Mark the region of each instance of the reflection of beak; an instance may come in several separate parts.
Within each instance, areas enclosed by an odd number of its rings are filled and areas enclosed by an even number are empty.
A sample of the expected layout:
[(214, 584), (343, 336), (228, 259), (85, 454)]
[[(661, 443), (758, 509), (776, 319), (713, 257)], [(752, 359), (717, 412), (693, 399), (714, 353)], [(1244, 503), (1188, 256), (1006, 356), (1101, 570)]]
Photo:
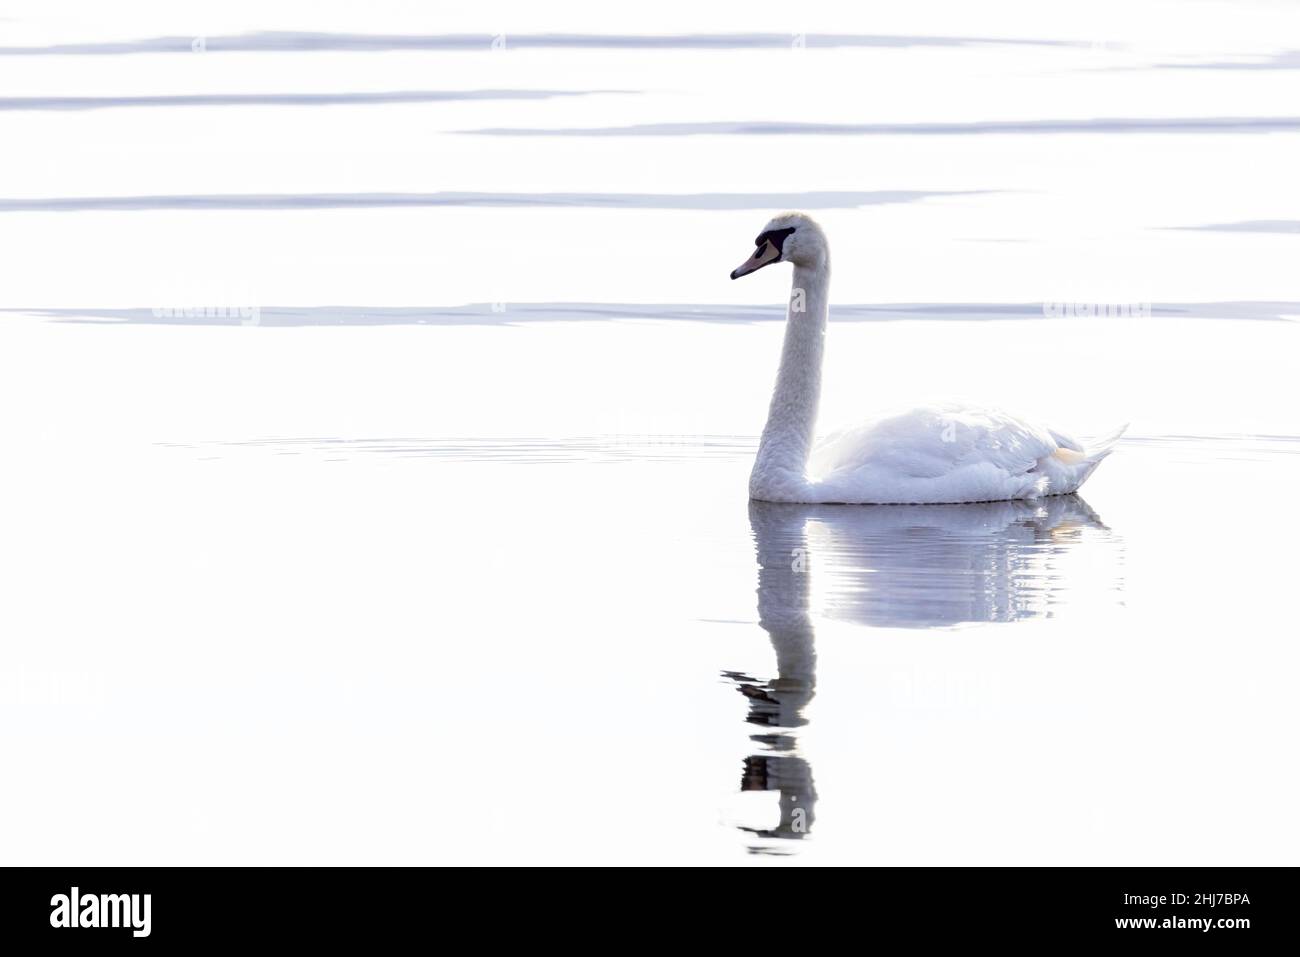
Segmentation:
[(779, 261), (781, 253), (770, 240), (756, 248), (752, 256), (741, 265), (731, 272), (730, 276), (733, 280), (753, 272), (773, 262)]

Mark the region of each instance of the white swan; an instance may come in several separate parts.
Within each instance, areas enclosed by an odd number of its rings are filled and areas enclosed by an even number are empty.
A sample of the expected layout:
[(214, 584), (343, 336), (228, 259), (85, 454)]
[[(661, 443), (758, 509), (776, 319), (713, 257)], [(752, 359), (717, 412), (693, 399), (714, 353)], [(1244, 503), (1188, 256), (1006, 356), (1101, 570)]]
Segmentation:
[(1087, 447), (1059, 432), (995, 410), (948, 403), (885, 416), (828, 436), (814, 450), (812, 442), (818, 407), (830, 273), (829, 245), (821, 228), (810, 216), (795, 212), (774, 217), (757, 237), (752, 256), (730, 274), (733, 280), (775, 262), (790, 261), (795, 266), (781, 362), (768, 416), (750, 478), (750, 498), (761, 501), (803, 503), (888, 504), (927, 504), (1027, 499), (1075, 492), (1107, 454), (1123, 429)]

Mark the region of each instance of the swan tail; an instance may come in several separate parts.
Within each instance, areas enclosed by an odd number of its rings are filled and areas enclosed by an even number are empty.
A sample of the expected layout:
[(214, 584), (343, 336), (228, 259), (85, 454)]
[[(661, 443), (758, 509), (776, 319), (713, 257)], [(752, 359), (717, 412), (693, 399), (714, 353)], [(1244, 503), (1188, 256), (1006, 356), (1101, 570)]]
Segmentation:
[(1099, 437), (1084, 439), (1082, 443), (1086, 460), (1094, 464), (1098, 463), (1110, 453), (1118, 441), (1128, 429), (1128, 423), (1125, 424), (1107, 434)]
[(1044, 470), (1048, 476), (1048, 488), (1053, 490), (1048, 494), (1066, 494), (1076, 491), (1092, 473), (1100, 462), (1108, 456), (1127, 428), (1127, 424), (1101, 437), (1085, 440), (1081, 443), (1063, 442), (1053, 454), (1043, 461), (1047, 466)]

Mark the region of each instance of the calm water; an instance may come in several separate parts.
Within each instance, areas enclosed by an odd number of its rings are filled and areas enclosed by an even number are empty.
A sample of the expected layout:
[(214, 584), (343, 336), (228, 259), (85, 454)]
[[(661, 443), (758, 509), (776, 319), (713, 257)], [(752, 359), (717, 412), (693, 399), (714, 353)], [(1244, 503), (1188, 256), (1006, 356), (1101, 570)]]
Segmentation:
[[(263, 395), (220, 411), (237, 439), (185, 441), (187, 408), (129, 415), (131, 393), (94, 412), (70, 406), (67, 431), (20, 441), (30, 452), (8, 479), (12, 508), (5, 543), (8, 761), (50, 783), (9, 797), (11, 810), (39, 819), (70, 812), (87, 768), (58, 758), (90, 726), (126, 743), (139, 760), (87, 759), (113, 790), (106, 801), (135, 830), (96, 833), (88, 847), (102, 860), (666, 861), (1103, 862), (1283, 860), (1297, 847), (1291, 742), (1296, 722), (1290, 618), (1300, 440), (1283, 435), (1133, 434), (1076, 496), (1031, 503), (909, 507), (785, 506), (747, 503), (744, 491), (754, 437), (662, 431), (555, 438), (384, 437), (366, 421), (349, 437), (324, 437), (315, 410), (294, 434), (265, 438)], [(32, 319), (32, 342), (88, 333)], [(51, 838), (64, 857), (82, 859), (87, 837)], [(194, 375), (225, 375), (210, 353), (195, 356)], [(107, 359), (131, 348), (101, 331)], [(619, 335), (656, 339), (654, 328)], [(466, 378), (448, 392), (474, 393)]]
[[(1290, 570), (1274, 558), (1296, 535), (1294, 515), (1277, 509), (1300, 474), (1300, 443), (1248, 438), (1129, 439), (1096, 477), (1091, 499), (928, 507), (779, 506), (743, 501), (748, 443), (609, 437), (547, 447), (516, 441), (449, 448), (442, 442), (281, 440), (159, 449), (148, 456), (155, 483), (140, 488), (138, 462), (102, 493), (44, 520), (47, 538), (75, 525), (87, 549), (58, 563), (65, 580), (91, 582), (89, 608), (45, 605), (37, 576), (20, 568), (10, 614), (42, 604), (51, 638), (14, 692), (19, 728), (48, 741), (94, 720), (148, 741), (156, 759), (135, 769), (158, 797), (151, 810), (187, 829), (180, 848), (155, 855), (482, 860), (901, 861), (1275, 859), (1294, 847), (1288, 750), (1296, 714), (1289, 675), (1296, 656), (1285, 620)], [(277, 826), (252, 847), (249, 822), (267, 814)], [(1243, 819), (1228, 810), (1247, 793), (1257, 813)], [(108, 620), (112, 642), (99, 641), (92, 620)], [(40, 706), (46, 693), (61, 695), (57, 715)], [(124, 843), (107, 837), (102, 853), (124, 854)], [(129, 612), (135, 628), (125, 634), (112, 622)]]
[[(0, 220), (6, 270), (1, 313), (0, 762), (16, 785), (0, 796), (0, 845), (16, 864), (568, 862), (983, 864), (1291, 864), (1298, 856), (1294, 602), (1300, 438), (1294, 173), (1300, 150), (1282, 8), (1250, 4), (1225, 25), (1215, 6), (1142, 3), (1077, 18), (998, 4), (836, 11), (837, 42), (779, 9), (657, 9), (655, 30), (553, 5), (482, 25), (468, 6), (423, 23), (289, 4), (272, 24), (249, 11), (61, 17), (18, 3), (0, 47), (0, 71), (22, 95), (0, 99), (7, 168)], [(777, 362), (788, 276), (777, 269), (727, 282), (770, 213), (790, 205), (813, 209), (831, 236), (835, 266), (822, 413), (825, 429), (875, 410), (953, 394), (1002, 405), (1087, 436), (1131, 421), (1130, 433), (1076, 498), (954, 507), (783, 507), (748, 503), (745, 482)], [(203, 36), (204, 52), (170, 52), (170, 39)]]

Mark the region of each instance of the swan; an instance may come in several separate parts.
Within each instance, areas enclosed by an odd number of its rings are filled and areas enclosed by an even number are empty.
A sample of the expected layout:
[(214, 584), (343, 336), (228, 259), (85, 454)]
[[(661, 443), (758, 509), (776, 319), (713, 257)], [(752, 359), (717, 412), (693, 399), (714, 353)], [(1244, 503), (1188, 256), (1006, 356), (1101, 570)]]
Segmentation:
[(829, 246), (822, 228), (807, 214), (792, 211), (772, 218), (756, 238), (753, 254), (730, 274), (733, 280), (780, 261), (793, 263), (793, 279), (779, 372), (749, 482), (750, 499), (758, 501), (811, 504), (927, 504), (1014, 500), (1068, 494), (1077, 490), (1111, 449), (1124, 428), (1086, 445), (1063, 433), (998, 410), (949, 402), (881, 416), (830, 435), (812, 447), (818, 408), (830, 274)]

